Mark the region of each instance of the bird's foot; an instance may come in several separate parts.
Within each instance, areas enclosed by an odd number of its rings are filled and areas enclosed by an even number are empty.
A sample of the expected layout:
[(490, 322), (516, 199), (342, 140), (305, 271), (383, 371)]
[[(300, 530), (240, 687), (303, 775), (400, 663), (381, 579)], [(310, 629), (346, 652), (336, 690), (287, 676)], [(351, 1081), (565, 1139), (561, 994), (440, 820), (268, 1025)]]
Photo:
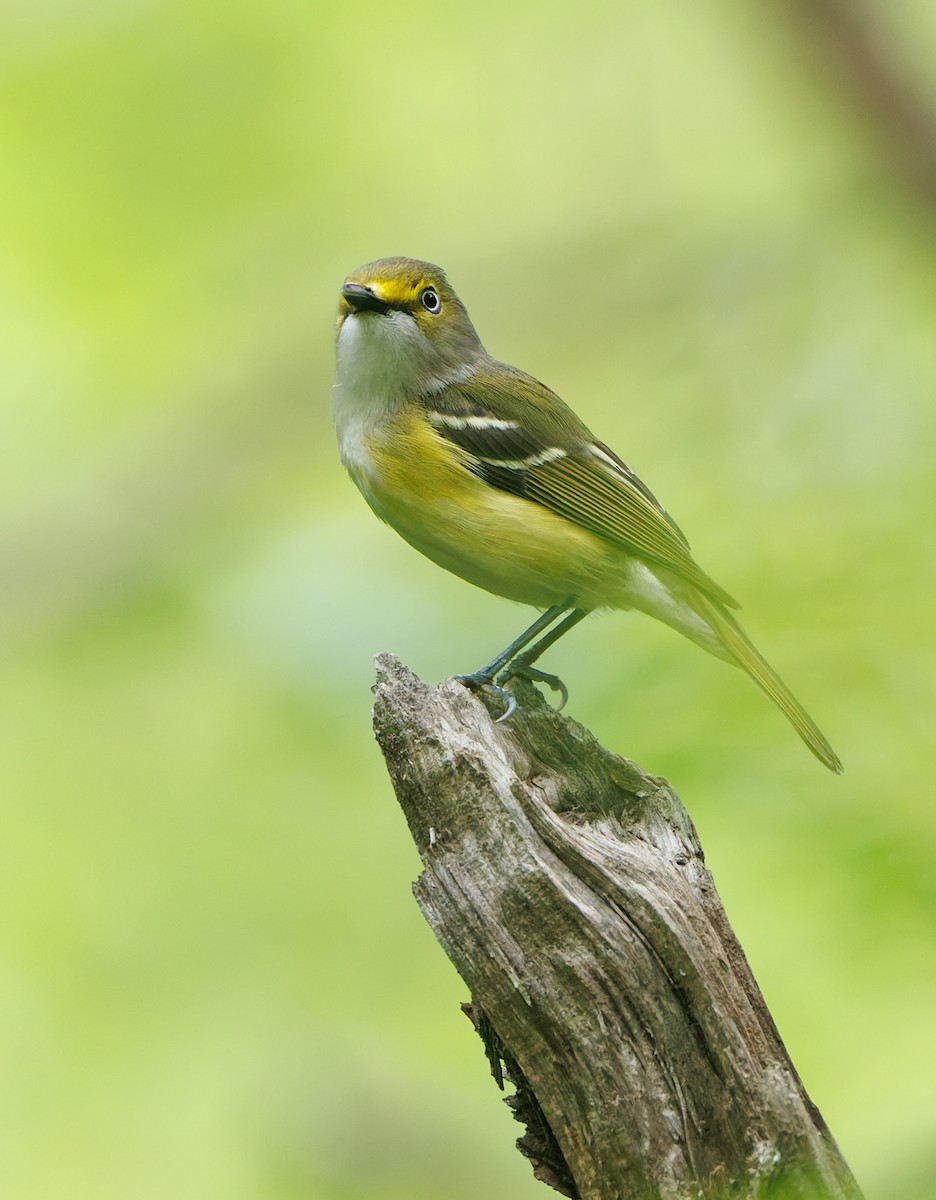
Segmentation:
[(558, 676), (540, 670), (534, 667), (521, 664), (515, 666), (510, 666), (497, 678), (496, 685), (504, 686), (510, 678), (517, 677), (536, 683), (543, 683), (560, 695), (560, 702), (557, 707), (557, 711), (562, 711), (568, 701), (568, 690), (563, 681)]
[(485, 688), (504, 701), (506, 708), (502, 715), (496, 719), (494, 723), (502, 723), (508, 720), (517, 709), (517, 699), (507, 685), (511, 678), (521, 678), (533, 683), (543, 683), (560, 695), (560, 702), (557, 707), (557, 711), (562, 711), (568, 700), (568, 691), (565, 684), (558, 676), (542, 671), (535, 667), (520, 664), (505, 668), (496, 678), (483, 671), (455, 676), (456, 680), (471, 689)]
[(482, 671), (469, 674), (454, 676), (455, 680), (472, 690), (486, 688), (505, 703), (506, 707), (505, 711), (494, 723), (501, 723), (507, 720), (517, 708), (517, 698), (507, 689), (498, 683), (489, 675)]

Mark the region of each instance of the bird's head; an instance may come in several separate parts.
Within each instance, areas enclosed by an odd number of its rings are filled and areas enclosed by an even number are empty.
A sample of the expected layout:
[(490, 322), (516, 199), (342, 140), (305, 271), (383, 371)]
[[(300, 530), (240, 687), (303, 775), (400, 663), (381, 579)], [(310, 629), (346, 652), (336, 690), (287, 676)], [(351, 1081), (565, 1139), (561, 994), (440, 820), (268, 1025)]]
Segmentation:
[(401, 385), (424, 391), (456, 377), (459, 371), (469, 370), (485, 352), (465, 309), (440, 268), (428, 262), (394, 256), (366, 264), (347, 277), (341, 289), (337, 330), (339, 362), (343, 357), (365, 359), (382, 373), (396, 377)]

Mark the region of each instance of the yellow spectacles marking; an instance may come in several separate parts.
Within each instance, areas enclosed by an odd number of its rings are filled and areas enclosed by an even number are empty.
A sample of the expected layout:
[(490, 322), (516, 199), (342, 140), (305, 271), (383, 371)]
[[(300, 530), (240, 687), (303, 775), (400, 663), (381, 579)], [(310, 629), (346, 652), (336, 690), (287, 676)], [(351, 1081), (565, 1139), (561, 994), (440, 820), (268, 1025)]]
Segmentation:
[(437, 287), (429, 277), (406, 277), (396, 276), (388, 278), (381, 278), (361, 279), (356, 281), (371, 289), (378, 298), (388, 304), (394, 306), (409, 304), (427, 287)]

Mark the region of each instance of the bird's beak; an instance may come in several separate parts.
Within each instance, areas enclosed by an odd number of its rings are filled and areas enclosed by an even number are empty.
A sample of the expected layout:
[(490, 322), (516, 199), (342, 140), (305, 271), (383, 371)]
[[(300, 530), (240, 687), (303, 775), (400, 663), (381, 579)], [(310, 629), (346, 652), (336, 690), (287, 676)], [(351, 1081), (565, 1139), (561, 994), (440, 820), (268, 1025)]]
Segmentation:
[(381, 313), (386, 313), (390, 306), (385, 302), (376, 296), (371, 288), (354, 282), (347, 282), (342, 286), (341, 293), (342, 297), (354, 312), (371, 311)]

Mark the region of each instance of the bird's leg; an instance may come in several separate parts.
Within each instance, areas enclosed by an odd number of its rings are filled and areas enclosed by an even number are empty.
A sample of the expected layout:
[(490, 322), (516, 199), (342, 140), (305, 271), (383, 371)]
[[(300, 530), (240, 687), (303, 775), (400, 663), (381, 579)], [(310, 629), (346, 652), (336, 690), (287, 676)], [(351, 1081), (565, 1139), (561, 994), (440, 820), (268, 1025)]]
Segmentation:
[(484, 667), (470, 674), (455, 676), (456, 680), (470, 687), (491, 686), (496, 693), (502, 696), (507, 704), (507, 710), (498, 720), (506, 720), (516, 708), (516, 699), (494, 680), (501, 674), (505, 680), (508, 676), (504, 673), (510, 664), (522, 650), (551, 624), (570, 609), (572, 601), (570, 600), (562, 604), (553, 606), (541, 615), (516, 639), (503, 651)]
[[(568, 692), (563, 682), (558, 676), (533, 668), (531, 664), (537, 660), (551, 645), (588, 615), (588, 610), (576, 608), (567, 614), (562, 621), (525, 651), (517, 654), (502, 667), (494, 679), (495, 686), (503, 687), (512, 676), (518, 676), (534, 682), (541, 682), (560, 693), (561, 699), (559, 706), (560, 712), (568, 700)], [(513, 710), (514, 705), (499, 720), (503, 721)]]
[(457, 680), (469, 686), (482, 686), (492, 682), (522, 650), (551, 624), (571, 607), (571, 600), (552, 607), (542, 614), (516, 639), (483, 668), (470, 674), (455, 676)]

